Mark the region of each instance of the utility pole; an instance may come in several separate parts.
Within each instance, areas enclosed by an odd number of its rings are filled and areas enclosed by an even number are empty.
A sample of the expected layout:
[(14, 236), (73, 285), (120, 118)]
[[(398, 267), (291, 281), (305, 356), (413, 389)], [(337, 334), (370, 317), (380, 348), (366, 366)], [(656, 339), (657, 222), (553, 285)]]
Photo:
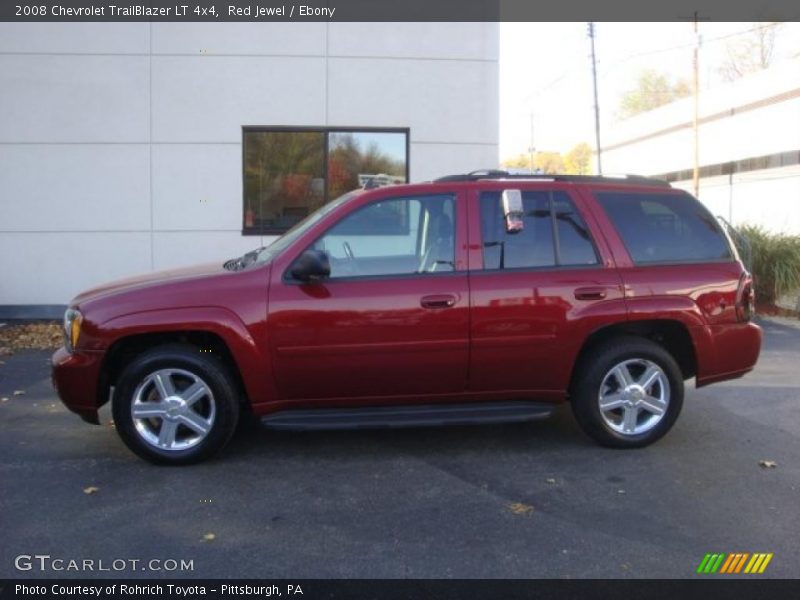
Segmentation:
[(594, 100), (595, 126), (597, 157), (597, 167), (598, 175), (602, 175), (601, 152), (600, 134), (599, 107), (597, 87), (597, 82), (596, 63), (594, 38), (595, 34), (594, 29), (594, 22), (588, 22), (587, 27), (588, 35), (590, 39), (591, 49), (592, 73), (593, 80)]
[(530, 156), (530, 169), (532, 175), (535, 171), (534, 162), (535, 156), (534, 133), (534, 115), (531, 111), (530, 118), (531, 133), (529, 150)]
[(693, 117), (693, 132), (694, 138), (693, 142), (694, 146), (693, 153), (693, 189), (695, 197), (699, 198), (699, 50), (701, 42), (701, 38), (699, 34), (698, 19), (698, 11), (694, 12), (694, 31), (695, 41), (693, 53), (693, 98), (694, 102)]

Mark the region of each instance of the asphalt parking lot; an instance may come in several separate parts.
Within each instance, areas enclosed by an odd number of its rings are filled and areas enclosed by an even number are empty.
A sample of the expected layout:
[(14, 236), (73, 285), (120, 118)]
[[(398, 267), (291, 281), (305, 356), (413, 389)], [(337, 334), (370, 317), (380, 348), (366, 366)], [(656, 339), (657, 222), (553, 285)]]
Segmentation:
[[(192, 577), (383, 578), (691, 577), (706, 552), (773, 552), (774, 557), (763, 577), (796, 577), (800, 572), (800, 326), (764, 320), (765, 344), (757, 369), (744, 379), (696, 390), (689, 384), (684, 410), (672, 432), (656, 445), (636, 452), (600, 449), (579, 431), (567, 406), (548, 421), (501, 426), (318, 433), (282, 433), (249, 426), (215, 461), (184, 468), (154, 467), (133, 456), (117, 437), (105, 406), (102, 427), (86, 425), (57, 402), (50, 385), (47, 351), (26, 351), (6, 358), (0, 368), (0, 408), (0, 578), (107, 575)], [(193, 560), (193, 572), (140, 572), (103, 573), (16, 571), (15, 556), (44, 553), (60, 559)], [(775, 461), (773, 469), (759, 465), (762, 460)]]

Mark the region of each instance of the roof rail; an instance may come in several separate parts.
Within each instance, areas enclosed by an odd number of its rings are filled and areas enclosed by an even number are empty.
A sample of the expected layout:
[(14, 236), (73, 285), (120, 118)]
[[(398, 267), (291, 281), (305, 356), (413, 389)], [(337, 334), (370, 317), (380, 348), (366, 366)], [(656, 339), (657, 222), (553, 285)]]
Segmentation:
[(605, 176), (583, 175), (541, 174), (518, 174), (496, 169), (485, 169), (463, 174), (450, 175), (435, 179), (434, 182), (461, 182), (502, 179), (551, 181), (585, 183), (618, 183), (627, 184), (650, 185), (665, 187), (671, 187), (670, 183), (664, 180), (637, 175)]

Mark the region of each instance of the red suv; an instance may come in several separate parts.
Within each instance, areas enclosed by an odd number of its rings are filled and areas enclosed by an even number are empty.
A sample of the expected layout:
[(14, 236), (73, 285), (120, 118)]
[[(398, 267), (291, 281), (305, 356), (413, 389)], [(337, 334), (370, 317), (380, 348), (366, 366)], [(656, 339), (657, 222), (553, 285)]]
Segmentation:
[(754, 286), (726, 232), (696, 198), (661, 181), (637, 177), (513, 176), (503, 172), (488, 171), (442, 178), (430, 183), (355, 191), (327, 204), (270, 245), (227, 262), (145, 275), (95, 288), (75, 297), (65, 315), (66, 346), (53, 355), (53, 381), (64, 404), (90, 422), (98, 423), (98, 408), (110, 399), (117, 431), (129, 448), (145, 459), (162, 463), (193, 463), (221, 449), (233, 434), (241, 413), (257, 415), (269, 428), (314, 429), (521, 421), (548, 416), (557, 404), (568, 400), (582, 429), (602, 445), (639, 448), (660, 438), (672, 427), (682, 407), (685, 380), (695, 377), (697, 387), (741, 376), (752, 369), (760, 353), (761, 329), (751, 322)]

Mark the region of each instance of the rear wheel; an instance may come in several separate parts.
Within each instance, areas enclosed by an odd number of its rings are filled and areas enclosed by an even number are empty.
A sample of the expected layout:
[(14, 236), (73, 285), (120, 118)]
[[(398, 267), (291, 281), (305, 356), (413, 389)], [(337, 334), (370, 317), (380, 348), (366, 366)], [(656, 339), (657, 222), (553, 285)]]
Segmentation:
[(224, 365), (210, 355), (201, 354), (197, 348), (186, 345), (170, 345), (153, 349), (137, 357), (125, 368), (118, 381), (114, 395), (112, 409), (117, 431), (128, 447), (139, 456), (154, 463), (167, 464), (186, 464), (200, 461), (220, 450), (230, 440), (240, 415), (237, 389)]
[(672, 427), (682, 408), (684, 390), (682, 374), (675, 360), (662, 346), (643, 338), (627, 336), (609, 340), (597, 346), (578, 366), (572, 391), (572, 406), (576, 419), (584, 431), (599, 443), (610, 447), (627, 448), (647, 446), (660, 438)]

